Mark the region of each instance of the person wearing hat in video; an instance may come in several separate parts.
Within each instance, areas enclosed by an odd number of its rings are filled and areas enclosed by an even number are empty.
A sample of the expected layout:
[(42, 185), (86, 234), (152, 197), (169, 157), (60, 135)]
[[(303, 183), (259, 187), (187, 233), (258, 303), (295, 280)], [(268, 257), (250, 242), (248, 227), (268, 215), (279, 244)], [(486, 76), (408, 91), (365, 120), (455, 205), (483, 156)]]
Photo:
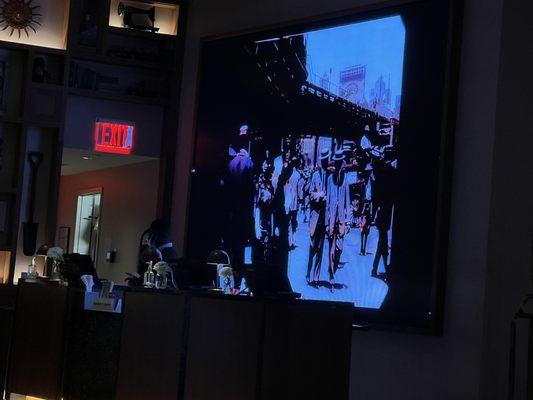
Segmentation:
[(272, 235), (272, 204), (274, 196), (274, 187), (272, 183), (272, 175), (274, 167), (270, 161), (267, 159), (263, 161), (261, 175), (260, 173), (256, 191), (256, 208), (255, 213), (256, 235), (260, 249), (259, 261), (266, 262), (267, 253), (267, 249), (270, 244)]
[(334, 165), (334, 172), (330, 174), (327, 180), (326, 211), (326, 229), (330, 246), (329, 257), (329, 276), (330, 284), (334, 282), (335, 274), (339, 266), (340, 258), (343, 250), (344, 238), (346, 236), (349, 222), (350, 202), (349, 187), (344, 169), (344, 153), (342, 149), (335, 152), (333, 157)]
[(376, 277), (383, 277), (378, 274), (378, 269), (381, 262), (383, 263), (386, 277), (388, 267), (389, 245), (388, 233), (391, 228), (393, 215), (394, 200), (396, 188), (396, 171), (397, 165), (395, 152), (389, 151), (384, 154), (384, 156), (374, 161), (376, 178), (375, 191), (376, 206), (377, 211), (375, 219), (375, 226), (378, 232), (378, 241), (372, 269), (371, 276)]
[(284, 186), (285, 198), (285, 211), (288, 216), (289, 227), (288, 228), (289, 250), (294, 250), (296, 247), (296, 233), (298, 225), (297, 217), (298, 209), (298, 182), (300, 179), (300, 174), (298, 170), (300, 162), (299, 157), (293, 156), (289, 164), (289, 167), (292, 171)]
[[(311, 241), (310, 242), (309, 255), (306, 278), (309, 285), (316, 286), (319, 280), (326, 229), (325, 220), (326, 198), (329, 161), (331, 151), (327, 148), (323, 148), (320, 154), (320, 161), (317, 166), (311, 177), (309, 192), (311, 213), (310, 214), (309, 229)], [(311, 280), (311, 272), (314, 260), (314, 267), (313, 276)]]
[(370, 129), (369, 125), (365, 125), (364, 132), (361, 138), (360, 143), (360, 148), (365, 151), (370, 151), (372, 148), (372, 143), (368, 136), (370, 133)]
[(236, 156), (240, 153), (248, 157), (251, 157), (251, 135), (249, 126), (246, 124), (242, 124), (239, 129), (239, 134), (235, 136), (232, 136), (231, 143), (229, 147), (229, 156), (232, 158)]

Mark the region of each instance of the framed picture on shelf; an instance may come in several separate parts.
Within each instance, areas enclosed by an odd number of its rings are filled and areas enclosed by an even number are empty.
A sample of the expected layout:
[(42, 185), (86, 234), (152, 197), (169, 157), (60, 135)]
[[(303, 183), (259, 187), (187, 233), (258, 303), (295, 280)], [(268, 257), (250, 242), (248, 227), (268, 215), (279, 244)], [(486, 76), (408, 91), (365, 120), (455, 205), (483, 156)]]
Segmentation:
[(11, 212), (13, 196), (9, 193), (0, 193), (0, 248), (6, 247), (10, 244), (11, 216)]

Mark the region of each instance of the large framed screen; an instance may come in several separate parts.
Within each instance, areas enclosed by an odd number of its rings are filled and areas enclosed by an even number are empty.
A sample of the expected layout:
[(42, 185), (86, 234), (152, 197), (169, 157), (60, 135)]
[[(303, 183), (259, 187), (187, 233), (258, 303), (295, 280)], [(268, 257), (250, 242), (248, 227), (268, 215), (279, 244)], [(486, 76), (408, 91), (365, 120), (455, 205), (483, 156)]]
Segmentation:
[(449, 115), (453, 11), (449, 2), (428, 0), (380, 10), (371, 10), (254, 33), (210, 40), (203, 44), (197, 116), (197, 134), (190, 200), (188, 256), (204, 260), (212, 249), (227, 250), (237, 274), (246, 264), (279, 265), (295, 291), (305, 299), (352, 302), (356, 322), (430, 331), (438, 330), (444, 258), (446, 227), (446, 149)]

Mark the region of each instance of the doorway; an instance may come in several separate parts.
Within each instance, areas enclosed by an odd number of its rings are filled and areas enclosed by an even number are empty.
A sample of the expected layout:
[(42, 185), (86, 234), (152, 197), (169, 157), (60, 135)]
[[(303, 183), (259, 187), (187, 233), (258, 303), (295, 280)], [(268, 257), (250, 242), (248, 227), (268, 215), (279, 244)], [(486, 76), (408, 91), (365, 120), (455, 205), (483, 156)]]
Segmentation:
[(97, 188), (78, 193), (75, 231), (74, 235), (73, 252), (84, 255), (89, 255), (94, 263), (97, 264), (101, 209), (102, 203), (102, 188)]

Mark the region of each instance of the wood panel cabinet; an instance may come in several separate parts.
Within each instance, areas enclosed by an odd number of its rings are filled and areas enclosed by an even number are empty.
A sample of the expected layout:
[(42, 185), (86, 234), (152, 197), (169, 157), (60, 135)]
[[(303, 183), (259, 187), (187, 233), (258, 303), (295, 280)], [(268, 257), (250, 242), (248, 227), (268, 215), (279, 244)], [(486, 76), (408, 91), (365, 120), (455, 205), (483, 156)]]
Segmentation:
[(261, 349), (263, 326), (264, 303), (260, 301), (251, 301), (241, 299), (223, 298), (200, 298), (191, 298), (190, 313), (190, 322), (187, 349), (187, 358), (185, 392), (184, 398), (188, 400), (208, 399), (213, 400), (243, 400), (256, 398), (258, 386), (258, 371)]
[(7, 375), (9, 354), (12, 335), (15, 305), (17, 292), (16, 287), (9, 285), (0, 285), (0, 393), (4, 393)]
[[(141, 289), (125, 292), (123, 315), (83, 310), (83, 295), (79, 290), (43, 284), (23, 284), (19, 285), (14, 322), (14, 332), (8, 374), (8, 392), (34, 396), (47, 399), (84, 400), (201, 400), (348, 399), (352, 322), (351, 304), (305, 301), (279, 300), (206, 294), (202, 295)], [(10, 322), (9, 316), (2, 313), (2, 293), (0, 289), (0, 319)], [(10, 338), (10, 330), (1, 328), (0, 337)], [(0, 357), (5, 354), (6, 350), (0, 347)]]
[(48, 399), (58, 399), (61, 395), (61, 380), (63, 364), (65, 337), (65, 321), (67, 313), (67, 288), (42, 284), (27, 284), (23, 283), (19, 285), (14, 322), (14, 331), (9, 365), (7, 390), (11, 393), (18, 393)]
[(123, 320), (122, 337), (120, 345), (120, 364), (118, 377), (116, 398), (120, 400), (171, 399), (177, 399), (180, 389), (180, 372), (182, 364), (183, 339), (185, 312), (185, 296), (174, 294), (163, 294), (151, 292), (128, 292), (125, 297), (125, 306)]
[(336, 399), (347, 399), (349, 395), (349, 376), (351, 352), (351, 338), (352, 308), (337, 304), (306, 302), (296, 302), (291, 304), (273, 303), (266, 304), (265, 317), (265, 328), (261, 372), (261, 381), (260, 400), (281, 399), (303, 399), (307, 400)]

